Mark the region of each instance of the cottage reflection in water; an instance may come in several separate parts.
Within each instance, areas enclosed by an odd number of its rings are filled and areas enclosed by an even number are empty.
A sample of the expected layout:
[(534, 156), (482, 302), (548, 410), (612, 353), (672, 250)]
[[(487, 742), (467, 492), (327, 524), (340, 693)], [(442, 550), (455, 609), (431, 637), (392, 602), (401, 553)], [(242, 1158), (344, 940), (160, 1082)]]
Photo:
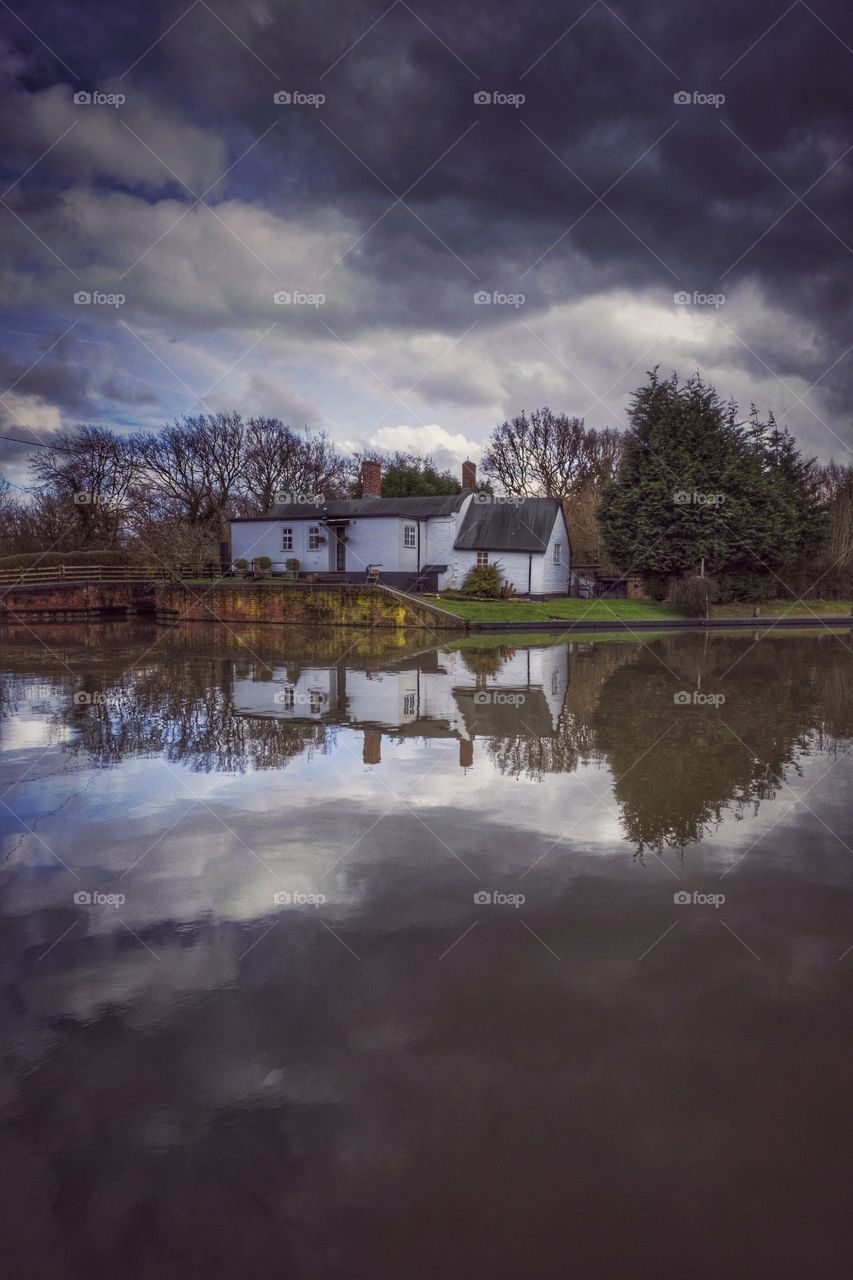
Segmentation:
[(232, 696), (235, 713), (251, 717), (267, 717), (292, 722), (328, 721), (364, 730), (363, 760), (367, 765), (381, 762), (381, 729), (394, 737), (423, 737), (457, 739), (461, 767), (471, 767), (474, 739), (528, 736), (547, 738), (558, 734), (569, 681), (569, 650), (565, 644), (548, 648), (445, 652), (434, 650), (384, 665), (381, 670), (340, 665), (296, 668), (257, 662), (235, 666)]

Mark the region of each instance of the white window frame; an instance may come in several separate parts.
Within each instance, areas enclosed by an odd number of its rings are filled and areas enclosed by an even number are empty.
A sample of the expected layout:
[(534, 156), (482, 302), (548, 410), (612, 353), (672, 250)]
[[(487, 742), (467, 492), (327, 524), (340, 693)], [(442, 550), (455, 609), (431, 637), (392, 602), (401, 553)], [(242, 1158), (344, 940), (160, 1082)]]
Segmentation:
[(307, 550), (312, 551), (319, 550), (321, 545), (320, 540), (322, 533), (321, 526), (308, 526), (308, 535)]
[(403, 694), (403, 716), (414, 716), (416, 713), (416, 694), (413, 692)]
[(561, 564), (561, 542), (555, 542), (553, 549), (553, 563), (557, 565)]
[(416, 525), (410, 525), (406, 524), (404, 527), (404, 547), (408, 549), (416, 549), (417, 545), (417, 529)]
[(294, 551), (294, 530), (292, 526), (282, 526), (282, 551)]
[(478, 550), (476, 553), (476, 567), (484, 567), (489, 565), (489, 555), (488, 551), (482, 550)]

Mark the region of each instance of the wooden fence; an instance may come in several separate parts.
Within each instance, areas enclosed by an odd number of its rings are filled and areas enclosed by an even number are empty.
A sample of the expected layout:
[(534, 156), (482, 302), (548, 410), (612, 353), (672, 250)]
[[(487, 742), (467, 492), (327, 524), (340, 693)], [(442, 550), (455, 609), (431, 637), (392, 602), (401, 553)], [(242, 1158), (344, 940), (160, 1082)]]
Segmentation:
[(30, 567), (0, 568), (0, 587), (24, 585), (51, 585), (59, 583), (156, 582), (172, 582), (190, 578), (203, 578), (216, 579), (222, 576), (221, 566), (217, 564), (197, 565), (182, 565), (169, 569), (162, 566), (99, 564), (73, 565), (64, 563), (59, 565), (37, 565)]

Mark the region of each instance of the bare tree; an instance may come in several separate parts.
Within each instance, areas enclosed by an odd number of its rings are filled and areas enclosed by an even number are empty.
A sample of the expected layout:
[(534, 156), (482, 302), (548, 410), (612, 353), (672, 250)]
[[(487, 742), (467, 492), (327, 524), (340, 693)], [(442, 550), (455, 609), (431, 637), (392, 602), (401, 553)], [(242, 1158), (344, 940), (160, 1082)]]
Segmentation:
[(49, 448), (39, 450), (30, 457), (30, 468), (39, 486), (61, 499), (69, 521), (72, 540), (81, 547), (113, 547), (120, 540), (136, 470), (136, 456), (133, 441), (104, 427), (80, 424), (72, 430), (57, 433)]
[(138, 500), (147, 512), (156, 511), (162, 518), (186, 521), (190, 524), (210, 523), (223, 535), (231, 509), (241, 490), (244, 453), (245, 428), (238, 414), (216, 414), (181, 418), (156, 433), (139, 433), (133, 438), (140, 461)]
[(269, 509), (280, 491), (296, 489), (302, 478), (303, 452), (301, 438), (278, 418), (251, 418), (247, 423), (243, 475), (244, 491), (242, 497), (242, 508), (246, 514), (259, 514)]
[(306, 430), (302, 437), (303, 459), (300, 488), (322, 494), (329, 500), (344, 495), (347, 491), (348, 468), (346, 459), (336, 449), (326, 433)]
[(610, 475), (617, 464), (621, 450), (621, 434), (612, 428), (599, 429), (585, 427), (583, 419), (554, 414), (546, 407), (503, 423), (493, 431), (480, 466), (505, 492), (522, 496), (567, 497), (591, 482), (599, 484)]
[(267, 511), (280, 493), (321, 494), (325, 498), (333, 498), (345, 491), (348, 476), (346, 459), (339, 455), (326, 434), (307, 431), (302, 436), (278, 419), (254, 418), (247, 423), (243, 476), (242, 510), (248, 515)]

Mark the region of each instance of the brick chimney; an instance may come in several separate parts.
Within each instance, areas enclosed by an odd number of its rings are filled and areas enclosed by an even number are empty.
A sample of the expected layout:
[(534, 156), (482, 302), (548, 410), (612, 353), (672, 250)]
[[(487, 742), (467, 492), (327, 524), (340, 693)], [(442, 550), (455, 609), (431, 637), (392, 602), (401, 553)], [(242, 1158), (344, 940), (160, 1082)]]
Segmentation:
[(364, 460), (361, 468), (362, 494), (363, 498), (381, 497), (381, 465), (378, 461)]
[(474, 491), (476, 487), (476, 465), (469, 460), (465, 460), (462, 464), (461, 471), (461, 482), (463, 491)]
[(464, 769), (469, 768), (473, 766), (473, 759), (474, 745), (473, 740), (460, 738), (459, 743), (459, 766)]

